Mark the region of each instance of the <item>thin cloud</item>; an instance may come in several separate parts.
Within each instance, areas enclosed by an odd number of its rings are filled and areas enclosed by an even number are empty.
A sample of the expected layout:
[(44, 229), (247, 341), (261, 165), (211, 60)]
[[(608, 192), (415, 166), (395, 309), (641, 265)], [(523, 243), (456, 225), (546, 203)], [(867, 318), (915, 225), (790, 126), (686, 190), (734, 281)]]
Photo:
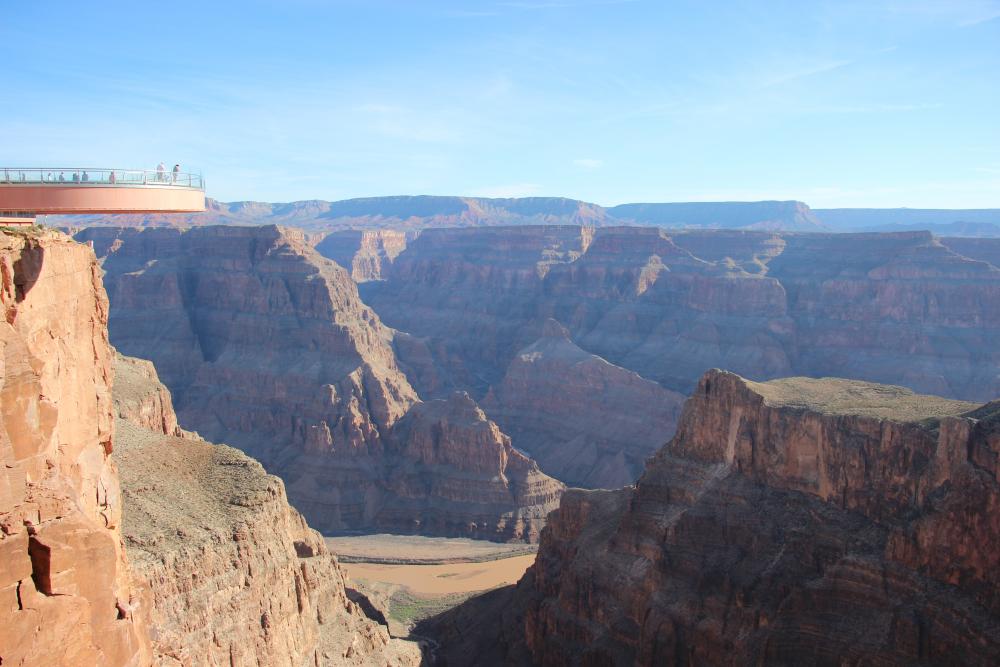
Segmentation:
[(592, 170), (600, 168), (603, 164), (603, 160), (592, 158), (579, 158), (572, 161), (575, 166), (585, 169)]

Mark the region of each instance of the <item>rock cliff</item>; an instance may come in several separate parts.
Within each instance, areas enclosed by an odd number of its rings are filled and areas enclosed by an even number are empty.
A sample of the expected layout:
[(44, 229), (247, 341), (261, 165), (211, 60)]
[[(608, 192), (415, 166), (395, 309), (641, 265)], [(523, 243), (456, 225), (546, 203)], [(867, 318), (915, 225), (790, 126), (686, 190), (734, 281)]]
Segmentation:
[(947, 237), (941, 239), (942, 244), (959, 254), (974, 259), (986, 262), (1000, 269), (1000, 239), (968, 238)]
[[(125, 353), (151, 359), (174, 397), (180, 422), (214, 441), (232, 443), (284, 478), (291, 499), (313, 526), (323, 531), (387, 529), (505, 539), (531, 539), (563, 487), (528, 466), (505, 469), (497, 451), (511, 445), (478, 438), (454, 439), (434, 453), (455, 447), (465, 454), (441, 460), (413, 459), (406, 437), (419, 432), (399, 420), (414, 408), (417, 416), (428, 413), (395, 360), (393, 334), (361, 300), (354, 282), (342, 267), (318, 254), (297, 231), (274, 228), (206, 227), (183, 232), (169, 229), (129, 230), (92, 229), (78, 235), (102, 255), (111, 302), (111, 340)], [(503, 493), (482, 495), (482, 487), (500, 480), (506, 485)], [(427, 480), (420, 486), (406, 481), (418, 466)], [(482, 459), (497, 465), (488, 471), (473, 467)], [(546, 491), (521, 492), (541, 485)]]
[(122, 507), (117, 469), (111, 460), (113, 425), (111, 395), (112, 355), (107, 336), (108, 305), (96, 259), (89, 249), (56, 232), (0, 231), (0, 299), (5, 315), (0, 325), (0, 449), (4, 465), (0, 477), (0, 659), (3, 665), (146, 665), (151, 655), (139, 590), (131, 579), (120, 530)]
[[(727, 372), (706, 373), (684, 408), (677, 434), (651, 461), (636, 487), (617, 491), (568, 491), (543, 533), (538, 559), (516, 588), (498, 592), (438, 619), (433, 630), (448, 646), (482, 651), (484, 665), (524, 655), (538, 665), (603, 664), (942, 664), (993, 665), (1000, 659), (1000, 474), (1000, 402), (982, 406), (911, 393), (903, 388), (845, 380), (793, 378), (757, 384)], [(503, 627), (457, 628), (470, 612), (503, 607)], [(444, 653), (449, 665), (468, 664), (449, 647)]]
[(259, 463), (229, 446), (212, 444), (177, 429), (166, 389), (159, 382), (149, 362), (120, 356), (116, 359), (115, 406), (118, 414), (115, 458), (120, 468), (125, 512), (123, 530), (128, 554), (137, 580), (145, 586), (155, 664), (163, 667), (205, 665), (260, 665), (298, 667), (321, 665), (419, 665), (421, 657), (417, 645), (389, 638), (387, 628), (367, 617), (358, 605), (347, 598), (344, 575), (322, 539), (287, 502), (281, 480), (266, 473)]
[(331, 233), (323, 238), (315, 247), (320, 254), (333, 260), (348, 271), (357, 283), (382, 279), (383, 273), (397, 256), (405, 249), (407, 242), (413, 235), (401, 231), (387, 230), (364, 231), (360, 230), (347, 230)]
[(673, 433), (685, 397), (582, 350), (569, 339), (568, 331), (554, 320), (548, 320), (540, 339), (519, 352), (508, 368), (504, 378), (484, 399), (483, 406), (519, 446), (532, 456), (543, 470), (570, 485), (588, 488), (616, 488), (633, 483), (642, 471), (646, 458), (662, 446), (665, 435)]

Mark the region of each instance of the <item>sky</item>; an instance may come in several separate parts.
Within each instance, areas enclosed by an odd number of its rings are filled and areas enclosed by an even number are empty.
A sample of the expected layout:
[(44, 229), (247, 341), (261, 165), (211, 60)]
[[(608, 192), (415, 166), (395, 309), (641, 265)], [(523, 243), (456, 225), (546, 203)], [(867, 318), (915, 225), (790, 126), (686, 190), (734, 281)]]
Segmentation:
[(405, 194), (484, 196), (566, 196), (609, 206), (625, 202), (800, 199), (815, 207), (881, 207), (1000, 208), (1000, 0), (745, 1), (589, 0), (466, 1), (350, 0), (88, 2), (0, 0), (0, 166), (154, 167), (160, 160), (204, 173), (209, 196), (222, 200), (288, 201)]

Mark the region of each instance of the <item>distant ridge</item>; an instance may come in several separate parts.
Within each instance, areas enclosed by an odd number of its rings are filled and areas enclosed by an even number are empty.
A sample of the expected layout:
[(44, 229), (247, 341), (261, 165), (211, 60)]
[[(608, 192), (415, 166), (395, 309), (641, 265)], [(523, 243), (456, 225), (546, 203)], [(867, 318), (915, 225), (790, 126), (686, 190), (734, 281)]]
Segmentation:
[(208, 198), (205, 212), (196, 214), (109, 216), (52, 216), (48, 224), (70, 227), (106, 226), (145, 227), (190, 227), (210, 225), (286, 225), (313, 231), (328, 231), (351, 228), (416, 230), (431, 227), (457, 227), (555, 225), (617, 226), (628, 225), (703, 228), (752, 229), (795, 231), (821, 230), (822, 226), (806, 204), (797, 201), (664, 203), (628, 204), (608, 209), (594, 203), (558, 197), (495, 198), (421, 195), (358, 198), (332, 202), (317, 200), (277, 203), (245, 201), (227, 203)]
[(630, 221), (636, 224), (669, 227), (744, 229), (799, 231), (818, 231), (823, 229), (821, 222), (804, 202), (797, 201), (761, 201), (757, 202), (703, 202), (623, 204), (607, 210), (611, 215), (623, 221)]
[(811, 232), (872, 231), (904, 231), (927, 230), (941, 236), (1000, 237), (1000, 209), (953, 210), (935, 209), (812, 209), (802, 201), (630, 203), (607, 208), (586, 201), (556, 197), (496, 198), (417, 195), (403, 195), (347, 199), (339, 201), (309, 200), (281, 203), (251, 201), (223, 202), (208, 198), (205, 212), (193, 214), (101, 216), (49, 216), (44, 222), (56, 226), (77, 228), (92, 226), (160, 227), (184, 228), (218, 224), (248, 226), (273, 224), (300, 228), (313, 233), (350, 229), (387, 229), (411, 231), (437, 227), (524, 226), (532, 225), (649, 226), (672, 228)]
[(850, 229), (870, 231), (901, 231), (909, 229), (924, 229), (943, 235), (980, 236), (1000, 236), (1000, 209), (929, 209), (895, 208), (880, 209), (874, 208), (839, 208), (835, 209), (814, 209), (814, 213), (824, 224), (836, 229)]

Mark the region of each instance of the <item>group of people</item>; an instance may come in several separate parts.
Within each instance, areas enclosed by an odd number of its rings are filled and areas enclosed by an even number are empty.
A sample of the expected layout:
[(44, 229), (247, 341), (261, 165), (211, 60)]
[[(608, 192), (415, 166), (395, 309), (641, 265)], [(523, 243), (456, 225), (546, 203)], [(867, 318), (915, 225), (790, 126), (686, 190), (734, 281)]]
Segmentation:
[[(87, 170), (73, 172), (69, 179), (64, 171), (60, 171), (57, 176), (50, 172), (40, 174), (40, 182), (58, 182), (62, 183), (69, 182), (77, 183), (98, 182), (104, 181), (111, 184), (118, 183), (118, 176), (114, 170), (107, 172), (106, 179), (99, 175), (93, 180)], [(182, 169), (178, 163), (173, 166), (170, 177), (168, 178), (165, 164), (161, 161), (156, 168), (155, 182), (177, 184)], [(4, 169), (2, 182), (28, 182), (24, 170), (20, 171), (19, 177), (11, 178), (10, 169)], [(142, 183), (146, 183), (146, 178), (143, 174)]]
[[(157, 167), (157, 181), (166, 181), (165, 172), (165, 164), (161, 161)], [(176, 184), (180, 171), (180, 164), (174, 164), (172, 171), (172, 182)]]
[[(64, 172), (60, 171), (58, 177), (53, 177), (53, 173), (49, 172), (40, 179), (44, 182), (68, 182)], [(87, 182), (91, 181), (89, 173), (85, 170), (81, 172), (74, 172), (69, 180), (73, 182)], [(25, 181), (23, 172), (21, 180)]]

